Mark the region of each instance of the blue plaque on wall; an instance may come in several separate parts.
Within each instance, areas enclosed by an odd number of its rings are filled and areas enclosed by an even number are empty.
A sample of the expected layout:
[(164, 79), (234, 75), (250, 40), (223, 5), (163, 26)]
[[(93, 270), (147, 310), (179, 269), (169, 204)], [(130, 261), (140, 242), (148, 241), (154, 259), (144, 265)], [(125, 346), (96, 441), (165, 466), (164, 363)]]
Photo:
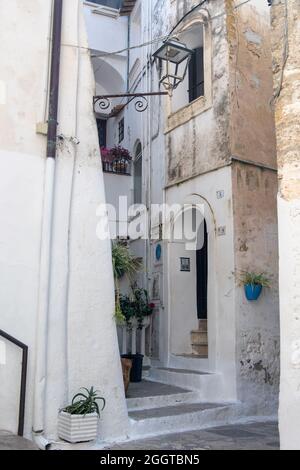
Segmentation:
[(159, 243), (156, 247), (156, 260), (159, 261), (161, 260), (162, 252), (162, 247)]

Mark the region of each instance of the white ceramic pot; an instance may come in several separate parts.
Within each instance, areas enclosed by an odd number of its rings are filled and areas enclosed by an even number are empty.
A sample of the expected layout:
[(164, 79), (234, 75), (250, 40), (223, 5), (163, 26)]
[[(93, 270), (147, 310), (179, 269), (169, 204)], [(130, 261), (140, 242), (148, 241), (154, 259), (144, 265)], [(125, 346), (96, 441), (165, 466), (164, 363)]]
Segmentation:
[(58, 434), (59, 438), (70, 443), (76, 443), (93, 441), (97, 438), (99, 418), (97, 413), (89, 414), (85, 415), (72, 415), (65, 412), (61, 412), (58, 417)]

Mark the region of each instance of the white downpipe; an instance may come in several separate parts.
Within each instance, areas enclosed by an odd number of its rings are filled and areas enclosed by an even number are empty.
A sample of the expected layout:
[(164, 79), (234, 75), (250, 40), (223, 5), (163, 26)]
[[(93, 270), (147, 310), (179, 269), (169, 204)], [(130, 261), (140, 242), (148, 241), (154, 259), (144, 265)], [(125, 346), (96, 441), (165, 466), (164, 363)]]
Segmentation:
[(44, 438), (42, 434), (34, 434), (33, 436), (33, 440), (34, 442), (40, 450), (45, 451), (47, 451), (51, 449), (51, 447), (52, 443), (46, 439)]
[[(36, 336), (36, 365), (35, 370), (34, 393), (33, 426), (33, 438), (40, 444), (44, 430), (45, 397), (46, 377), (47, 353), (48, 336), (47, 333), (48, 322), (49, 300), (50, 277), (51, 259), (52, 226), (53, 220), (54, 193), (56, 160), (52, 158), (47, 158), (46, 163), (44, 196), (42, 229), (40, 259), (40, 272), (38, 302), (38, 312)], [(44, 443), (46, 448), (46, 440)]]

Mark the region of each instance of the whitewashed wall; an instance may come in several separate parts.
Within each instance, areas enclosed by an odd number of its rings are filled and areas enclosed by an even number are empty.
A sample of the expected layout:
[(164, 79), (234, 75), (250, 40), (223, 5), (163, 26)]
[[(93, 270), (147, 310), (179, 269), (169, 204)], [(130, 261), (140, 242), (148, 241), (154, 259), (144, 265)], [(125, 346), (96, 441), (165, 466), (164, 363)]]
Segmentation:
[[(50, 299), (48, 329), (45, 417), (45, 436), (56, 439), (56, 425), (58, 409), (67, 404), (79, 387), (95, 385), (107, 400), (107, 407), (102, 417), (101, 439), (126, 435), (127, 417), (114, 318), (114, 292), (109, 242), (99, 242), (96, 236), (96, 208), (105, 198), (97, 134), (92, 105), (94, 81), (89, 55), (81, 2), (75, 4), (74, 0), (65, 0), (64, 3), (60, 95), (59, 108), (59, 133), (79, 138), (80, 144), (76, 147), (65, 138), (58, 152), (56, 176)], [(31, 435), (34, 394), (33, 381), (36, 358), (36, 342), (35, 338), (39, 273), (39, 258), (46, 146), (46, 138), (35, 133), (36, 123), (45, 120), (46, 81), (48, 64), (48, 40), (50, 21), (50, 0), (12, 1), (8, 4), (0, 0), (1, 78), (6, 89), (6, 101), (1, 105), (0, 120), (1, 135), (0, 146), (1, 183), (0, 187), (1, 221), (0, 248), (1, 281), (0, 302), (0, 327), (29, 346), (29, 369), (26, 411), (26, 436)], [(9, 365), (0, 367), (1, 383), (0, 428), (16, 431), (15, 404), (6, 400), (18, 386), (15, 376), (6, 372)], [(16, 363), (20, 360), (16, 356), (12, 360)]]

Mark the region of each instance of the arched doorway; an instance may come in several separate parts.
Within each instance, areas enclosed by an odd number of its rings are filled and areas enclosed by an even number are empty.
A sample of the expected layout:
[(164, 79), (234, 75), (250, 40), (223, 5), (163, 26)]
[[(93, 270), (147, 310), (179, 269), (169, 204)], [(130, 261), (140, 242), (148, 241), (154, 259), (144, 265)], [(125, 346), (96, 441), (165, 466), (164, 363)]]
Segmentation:
[[(168, 246), (168, 292), (172, 293), (168, 298), (170, 345), (170, 364), (175, 365), (185, 364), (181, 358), (190, 359), (198, 359), (197, 366), (201, 366), (203, 370), (209, 370), (214, 368), (216, 339), (216, 294), (217, 290), (215, 264), (215, 219), (209, 203), (198, 195), (194, 194), (185, 198), (182, 210), (188, 206), (194, 208), (184, 212), (184, 216), (193, 227), (192, 232), (195, 236), (194, 242), (189, 238), (176, 239), (174, 235), (178, 227), (182, 227), (182, 214), (174, 217), (172, 223), (171, 240)], [(189, 215), (195, 208), (200, 215), (196, 222), (196, 230), (194, 226), (194, 216)]]
[(197, 330), (193, 330), (191, 334), (191, 341), (193, 354), (203, 357), (208, 357), (208, 269), (209, 261), (208, 256), (209, 252), (207, 224), (205, 218), (200, 227), (198, 234), (196, 256), (196, 282), (197, 304), (197, 317), (199, 322)]
[(207, 224), (205, 219), (204, 219), (199, 230), (197, 243), (196, 260), (196, 272), (197, 308), (197, 312), (198, 320), (207, 320), (208, 308), (208, 237)]

